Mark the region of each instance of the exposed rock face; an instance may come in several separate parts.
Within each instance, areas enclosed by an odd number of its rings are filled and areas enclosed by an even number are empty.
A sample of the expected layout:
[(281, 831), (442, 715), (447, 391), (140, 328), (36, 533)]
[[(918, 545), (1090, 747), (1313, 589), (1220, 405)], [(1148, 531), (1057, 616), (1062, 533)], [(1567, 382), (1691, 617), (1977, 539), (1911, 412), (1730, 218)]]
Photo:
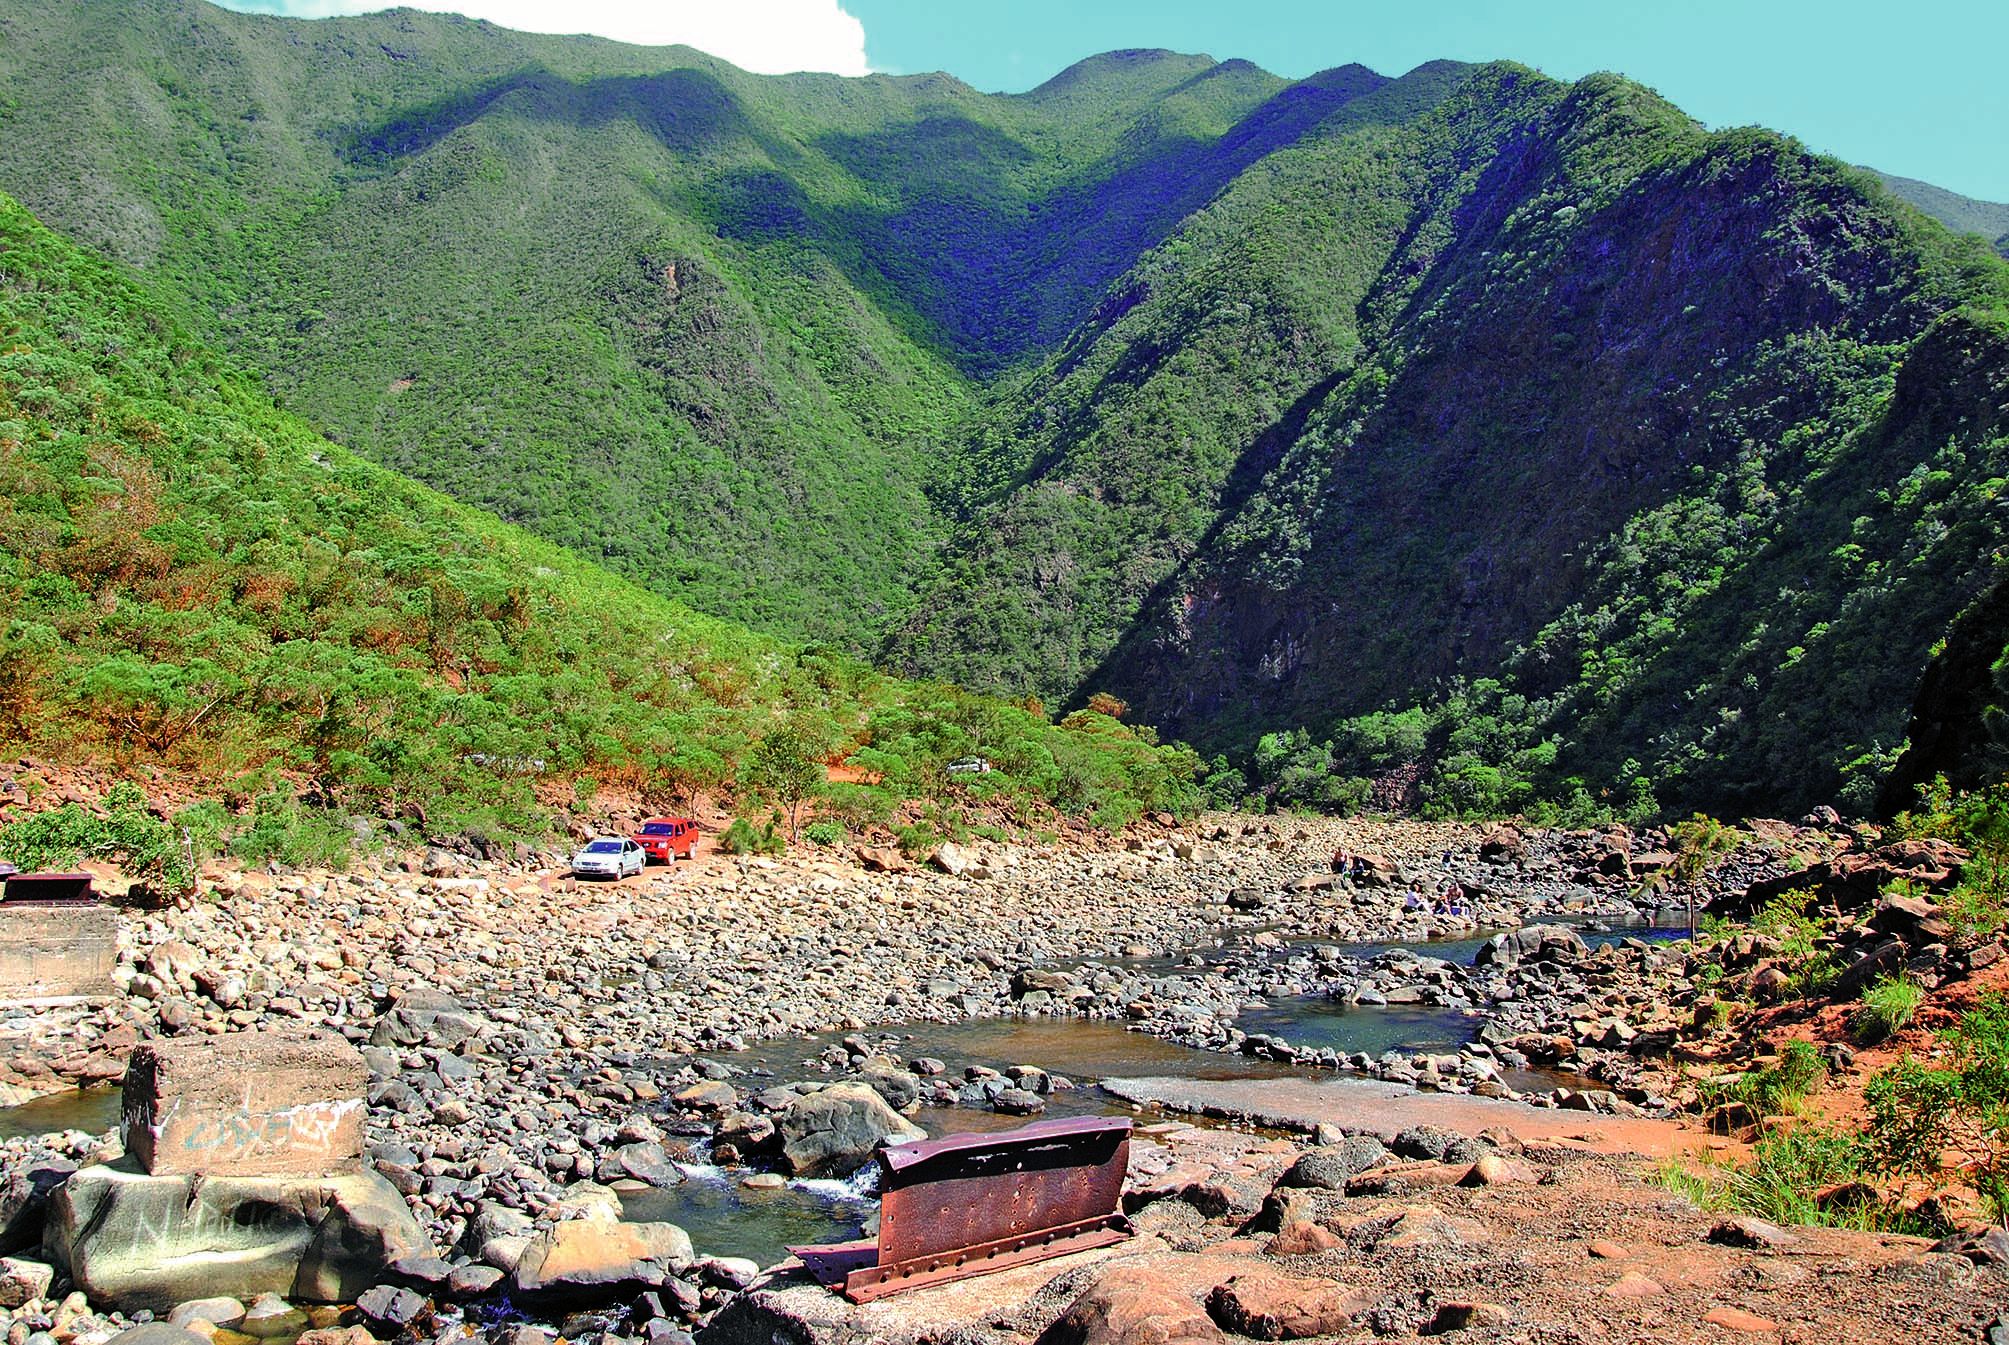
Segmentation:
[(1115, 1267), (1082, 1293), (1059, 1319), (1040, 1336), (1038, 1345), (1220, 1345), (1228, 1339), (1196, 1301), (1173, 1279), (1143, 1264)]
[(1496, 936), (1478, 949), (1474, 957), (1474, 966), (1514, 967), (1522, 963), (1561, 960), (1574, 961), (1587, 955), (1589, 950), (1583, 939), (1574, 931), (1560, 925), (1539, 924), (1527, 926)]
[(334, 1034), (270, 1031), (141, 1043), (132, 1053), (124, 1089), (124, 1130), (127, 1150), (144, 1169), (155, 1175), (202, 1174), (268, 1177), (361, 1170), (363, 1147), (364, 1094), (369, 1074), (361, 1053)]
[(630, 1223), (603, 1216), (559, 1222), (532, 1239), (517, 1265), (513, 1281), (518, 1294), (533, 1300), (582, 1304), (611, 1299), (619, 1294), (656, 1287), (693, 1264), (694, 1254), (690, 1238), (680, 1227), (667, 1223)]
[(1337, 1334), (1372, 1303), (1372, 1298), (1355, 1293), (1343, 1283), (1271, 1272), (1260, 1272), (1236, 1276), (1215, 1287), (1209, 1294), (1205, 1306), (1215, 1320), (1232, 1332), (1258, 1340), (1288, 1340)]
[(375, 1173), (276, 1178), (151, 1176), (108, 1165), (80, 1170), (53, 1196), (47, 1240), (50, 1257), (94, 1302), (124, 1310), (165, 1312), (179, 1302), (218, 1294), (246, 1300), (264, 1292), (312, 1302), (348, 1301), (383, 1278), (391, 1261), (429, 1248), (398, 1191)]
[(839, 1084), (796, 1099), (780, 1119), (784, 1156), (791, 1170), (799, 1175), (842, 1175), (857, 1170), (881, 1144), (899, 1144), (927, 1138), (926, 1132), (900, 1115), (872, 1088), (863, 1084)]

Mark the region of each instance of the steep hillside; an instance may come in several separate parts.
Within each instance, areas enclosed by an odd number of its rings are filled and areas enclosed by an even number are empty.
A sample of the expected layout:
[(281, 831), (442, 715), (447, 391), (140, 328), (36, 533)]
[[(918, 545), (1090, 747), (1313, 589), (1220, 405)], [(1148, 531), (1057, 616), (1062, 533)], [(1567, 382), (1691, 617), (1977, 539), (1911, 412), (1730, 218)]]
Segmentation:
[[(1983, 242), (1951, 235), (1875, 180), (1766, 131), (1708, 132), (1648, 91), (1612, 75), (1564, 85), (1518, 66), (1433, 63), (1395, 79), (1352, 65), (1288, 83), (1243, 62), (1138, 50), (1090, 58), (1022, 96), (981, 95), (947, 76), (756, 78), (695, 52), (528, 35), (408, 10), (313, 24), (228, 13), (197, 0), (0, 1), (0, 189), (182, 296), (188, 320), (338, 441), (707, 613), (877, 656), (898, 670), (1070, 706), (1103, 689), (1245, 769), (1274, 796), (1356, 800), (1370, 789), (1443, 808), (1501, 809), (1549, 796), (1574, 806), (1788, 808), (1835, 798), (1866, 807), (1900, 749), (1920, 673), (1953, 618), (1997, 578), (2006, 276)], [(1892, 183), (1942, 217), (1960, 203)]]
[(1983, 201), (1963, 196), (1926, 182), (1882, 173), (1876, 174), (1891, 191), (1955, 231), (1977, 234), (1992, 241), (1998, 253), (2009, 259), (2009, 203)]
[[(1641, 88), (1607, 76), (1567, 86), (1504, 65), (1484, 70), (1421, 122), (1346, 130), (1266, 159), (1125, 276), (1108, 322), (1085, 330), (994, 412), (990, 442), (1010, 491), (960, 535), (945, 581), (895, 651), (919, 667), (1067, 696), (1107, 689), (1199, 743), (1231, 748), (1294, 725), (1333, 743), (1332, 769), (1372, 776), (1420, 755), (1440, 766), (1429, 789), (1452, 806), (1509, 807), (1578, 779), (1617, 798), (1657, 791), (1663, 804), (1767, 808), (1815, 803), (1845, 788), (1864, 807), (1901, 741), (1911, 689), (1945, 623), (1993, 576), (2003, 526), (1993, 505), (2004, 469), (2002, 309), (2009, 268), (1892, 202), (1869, 180), (1765, 132), (1708, 133)], [(1421, 703), (1397, 747), (1351, 717)]]
[(859, 817), (884, 816), (902, 796), (943, 793), (942, 763), (981, 748), (999, 764), (982, 791), (1002, 801), (1117, 820), (1190, 797), (1188, 757), (1092, 714), (1057, 727), (1014, 707), (887, 679), (824, 649), (787, 645), (650, 594), (550, 545), (352, 455), (279, 410), (235, 366), (207, 351), (172, 311), (118, 271), (44, 230), (14, 201), (0, 196), (0, 744), (58, 759), (181, 768), (242, 799), (305, 779), (310, 802), (533, 829), (532, 783), (619, 782), (666, 800), (729, 787), (758, 790), (744, 772), (753, 745), (783, 726), (819, 755), (869, 750), (885, 785), (851, 792)]
[(908, 604), (943, 530), (923, 488), (954, 477), (970, 379), (1052, 344), (1093, 308), (1103, 287), (1243, 167), (1382, 80), (1358, 67), (1293, 86), (1250, 65), (1160, 52), (1119, 52), (1084, 62), (1023, 97), (984, 96), (946, 78), (753, 77), (696, 52), (520, 34), (454, 17), (405, 11), (309, 24), (227, 12), (196, 0), (122, 0), (54, 7), (0, 0), (0, 184), (57, 228), (180, 287), (234, 353), (267, 373), (280, 396), (345, 444), (701, 608), (783, 632), (861, 645)]

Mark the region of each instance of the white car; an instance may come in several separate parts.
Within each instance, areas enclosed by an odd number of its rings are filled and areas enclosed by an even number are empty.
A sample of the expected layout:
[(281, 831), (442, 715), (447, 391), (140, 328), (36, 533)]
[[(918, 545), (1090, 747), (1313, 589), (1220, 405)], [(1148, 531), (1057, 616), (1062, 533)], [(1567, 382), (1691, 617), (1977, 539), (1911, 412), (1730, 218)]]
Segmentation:
[(644, 872), (648, 855), (633, 839), (607, 836), (593, 839), (571, 859), (571, 870), (574, 876), (619, 878)]

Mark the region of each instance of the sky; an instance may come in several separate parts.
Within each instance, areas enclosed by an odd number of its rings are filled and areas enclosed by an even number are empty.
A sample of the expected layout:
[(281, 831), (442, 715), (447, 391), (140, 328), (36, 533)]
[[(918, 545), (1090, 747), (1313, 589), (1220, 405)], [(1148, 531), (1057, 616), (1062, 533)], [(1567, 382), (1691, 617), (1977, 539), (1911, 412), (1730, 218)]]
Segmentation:
[[(983, 90), (1022, 92), (1083, 56), (1122, 47), (1154, 47), (1247, 59), (1289, 78), (1354, 61), (1393, 75), (1433, 58), (1517, 60), (1563, 79), (1613, 69), (1646, 83), (1711, 127), (1758, 124), (1793, 133), (1815, 149), (1990, 201), (2009, 201), (2009, 0), (1498, 0), (826, 0), (407, 0), (426, 8), (449, 9), (536, 32), (591, 32), (636, 43), (687, 43), (764, 74), (807, 69), (847, 74), (946, 71)], [(315, 17), (381, 8), (383, 0), (226, 0), (232, 7)]]

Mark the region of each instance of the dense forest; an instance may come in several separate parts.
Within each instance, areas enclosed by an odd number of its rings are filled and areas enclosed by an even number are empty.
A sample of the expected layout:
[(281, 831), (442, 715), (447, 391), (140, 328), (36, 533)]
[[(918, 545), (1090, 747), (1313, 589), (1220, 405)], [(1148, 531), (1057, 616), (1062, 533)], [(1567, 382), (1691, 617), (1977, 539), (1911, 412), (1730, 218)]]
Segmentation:
[[(0, 739), (57, 759), (168, 765), (217, 784), (254, 842), (294, 856), (343, 846), (348, 815), (411, 819), (435, 832), (473, 826), (491, 835), (537, 834), (551, 788), (625, 784), (664, 804), (729, 791), (746, 803), (772, 800), (777, 766), (857, 758), (876, 778), (829, 792), (825, 810), (857, 824), (892, 822), (901, 803), (978, 795), (1038, 826), (1068, 815), (1119, 826), (1146, 809), (1189, 807), (1195, 798), (1192, 757), (1090, 710), (1055, 725), (1023, 707), (886, 677), (827, 647), (790, 644), (693, 611), (330, 444), (272, 402), (256, 381), (204, 346), (167, 302), (38, 225), (17, 203), (0, 196)], [(999, 770), (956, 786), (941, 767), (981, 749)]]
[[(1922, 674), (1953, 628), (2002, 577), (2009, 271), (1990, 245), (2001, 208), (1831, 161), (1769, 130), (1707, 131), (1648, 90), (1613, 75), (1564, 84), (1517, 65), (1432, 63), (1394, 79), (1354, 65), (1289, 82), (1241, 61), (1132, 50), (1089, 59), (1024, 95), (984, 95), (949, 77), (752, 76), (696, 52), (524, 34), (412, 10), (312, 23), (230, 13), (196, 0), (0, 1), (0, 191), (142, 280), (187, 349), (221, 349), (287, 408), (287, 442), (314, 444), (258, 478), (293, 528), (316, 528), (310, 461), (389, 467), (565, 550), (535, 563), (617, 592), (636, 633), (655, 620), (763, 671), (742, 703), (687, 688), (661, 704), (716, 726), (693, 734), (626, 720), (630, 680), (563, 620), (470, 608), (502, 652), (422, 670), (436, 690), (519, 666), (530, 649), (607, 685), (534, 745), (456, 742), (481, 758), (534, 754), (658, 781), (730, 779), (760, 719), (821, 707), (831, 738), (866, 743), (873, 707), (919, 694), (854, 662), (1064, 710), (1095, 703), (1201, 747), (1213, 796), (1350, 808), (1372, 799), (1454, 813), (1538, 809), (1569, 816), (1872, 805), (1905, 747)], [(474, 587), (520, 584), (531, 540), (464, 514), (466, 535), (510, 539)], [(1155, 794), (1102, 783), (1059, 790), (1092, 812)], [(819, 692), (773, 670), (805, 657), (840, 674)], [(164, 519), (193, 509), (177, 470), (158, 469)], [(152, 665), (190, 668), (210, 639), (191, 635)], [(369, 489), (451, 508), (392, 474)], [(233, 380), (229, 414), (249, 417), (261, 394)], [(391, 571), (382, 601), (418, 601)], [(1041, 716), (1010, 710), (1028, 743)]]

